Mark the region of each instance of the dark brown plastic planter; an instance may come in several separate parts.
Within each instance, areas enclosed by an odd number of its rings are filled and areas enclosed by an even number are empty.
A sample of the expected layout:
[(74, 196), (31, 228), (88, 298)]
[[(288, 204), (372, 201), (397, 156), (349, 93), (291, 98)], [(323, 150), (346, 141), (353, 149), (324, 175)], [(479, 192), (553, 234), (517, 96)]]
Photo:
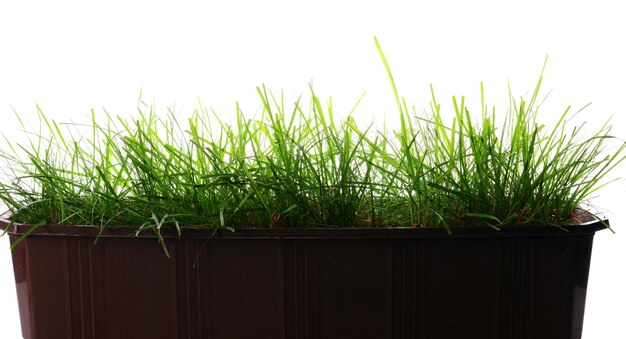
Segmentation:
[[(41, 226), (12, 251), (23, 336), (27, 339), (83, 338), (134, 339), (267, 338), (348, 339), (414, 338), (469, 339), (511, 338), (553, 339), (581, 337), (587, 283), (593, 236), (604, 225), (596, 222), (567, 228), (567, 232), (554, 227), (509, 227), (499, 232), (488, 228), (454, 229), (451, 237), (443, 229), (244, 229), (212, 235), (208, 230), (184, 230), (181, 239), (172, 234), (165, 239), (171, 257), (167, 258), (157, 240), (148, 233), (135, 237), (132, 229), (104, 230), (96, 246), (92, 244), (99, 229), (85, 227)], [(28, 230), (30, 225), (13, 225), (9, 231), (12, 242)], [(0, 229), (8, 225), (0, 222)]]

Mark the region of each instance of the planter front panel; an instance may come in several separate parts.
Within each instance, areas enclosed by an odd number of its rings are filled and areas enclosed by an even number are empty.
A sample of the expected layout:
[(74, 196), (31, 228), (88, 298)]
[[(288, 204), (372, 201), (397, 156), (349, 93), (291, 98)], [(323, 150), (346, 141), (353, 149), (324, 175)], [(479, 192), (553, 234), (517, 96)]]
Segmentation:
[(309, 247), (308, 257), (308, 284), (306, 291), (300, 286), (295, 286), (305, 292), (308, 298), (308, 330), (311, 338), (387, 338), (392, 331), (393, 261), (393, 244), (374, 241), (324, 241)]
[[(89, 296), (93, 301), (93, 337), (99, 338), (177, 338), (178, 330), (170, 325), (176, 323), (178, 310), (176, 290), (177, 286), (175, 266), (170, 264), (175, 258), (169, 260), (163, 254), (163, 250), (147, 239), (105, 239), (100, 240), (97, 246), (91, 247), (78, 265), (89, 270), (92, 280), (85, 285), (92, 291)], [(142, 321), (141, 327), (136, 325), (136, 321)]]
[(593, 231), (561, 235), (466, 237), (338, 237), (259, 237), (257, 233), (249, 238), (242, 232), (232, 237), (165, 239), (171, 258), (165, 256), (159, 243), (153, 238), (102, 237), (94, 247), (92, 237), (32, 235), (13, 251), (13, 256), (24, 338), (89, 338), (98, 339), (143, 338), (157, 339), (276, 338), (318, 339), (352, 338), (443, 339), (456, 338), (563, 339), (580, 338)]
[(177, 248), (178, 259), (176, 263), (178, 273), (179, 319), (179, 338), (241, 338), (278, 339), (285, 338), (284, 275), (284, 258), (283, 247), (280, 243), (247, 241), (221, 242), (195, 240), (188, 242), (172, 242)]
[(422, 306), (422, 318), (416, 321), (421, 332), (419, 338), (478, 338), (485, 339), (498, 338), (498, 333), (500, 309), (502, 264), (502, 243), (494, 240), (468, 240), (446, 241), (441, 240), (423, 244), (418, 258), (422, 263), (418, 277), (422, 279), (421, 293), (418, 302)]

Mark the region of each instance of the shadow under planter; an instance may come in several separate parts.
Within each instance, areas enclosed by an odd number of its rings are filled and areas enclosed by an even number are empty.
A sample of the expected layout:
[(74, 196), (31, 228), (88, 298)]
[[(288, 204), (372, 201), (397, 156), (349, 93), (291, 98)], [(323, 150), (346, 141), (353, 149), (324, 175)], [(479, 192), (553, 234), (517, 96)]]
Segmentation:
[[(12, 251), (22, 330), (25, 339), (86, 338), (100, 339), (143, 338), (178, 338), (195, 339), (208, 338), (327, 339), (366, 338), (480, 339), (499, 338), (568, 339), (581, 337), (588, 274), (594, 232), (604, 228), (600, 221), (567, 228), (567, 232), (555, 227), (531, 226), (511, 226), (498, 231), (487, 228), (453, 228), (451, 237), (442, 229), (241, 229), (232, 232), (185, 229), (181, 238), (170, 232), (164, 239), (171, 257), (167, 258), (156, 238), (146, 233), (135, 237), (132, 229), (105, 229), (94, 247), (93, 242), (99, 230), (91, 227), (41, 226)], [(12, 243), (29, 229), (30, 225), (13, 224), (9, 230)], [(5, 220), (0, 228), (9, 227)]]

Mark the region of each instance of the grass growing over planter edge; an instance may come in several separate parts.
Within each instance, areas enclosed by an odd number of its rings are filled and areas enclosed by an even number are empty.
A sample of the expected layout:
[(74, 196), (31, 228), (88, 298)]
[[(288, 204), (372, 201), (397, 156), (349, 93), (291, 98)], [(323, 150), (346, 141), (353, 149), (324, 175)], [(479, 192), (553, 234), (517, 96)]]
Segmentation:
[(221, 121), (218, 114), (202, 106), (184, 122), (172, 112), (160, 117), (152, 107), (141, 109), (132, 120), (105, 112), (103, 120), (93, 112), (90, 126), (58, 123), (47, 118), (39, 108), (40, 132), (30, 136), (27, 144), (17, 144), (5, 137), (8, 148), (0, 152), (5, 175), (0, 185), (0, 199), (8, 206), (12, 221), (37, 225), (50, 224), (92, 225), (102, 228), (134, 225), (138, 231), (153, 230), (158, 235), (162, 228), (198, 227), (235, 229), (245, 227), (288, 228), (309, 227), (434, 227), (487, 226), (497, 228), (504, 225), (539, 224), (565, 225), (577, 222), (576, 211), (594, 191), (611, 181), (603, 181), (605, 175), (623, 160), (626, 143), (610, 134), (611, 128), (608, 122), (589, 136), (584, 136), (584, 125), (569, 127), (569, 119), (576, 114), (566, 108), (554, 126), (548, 127), (536, 122), (540, 106), (539, 95), (543, 71), (530, 98), (517, 100), (510, 92), (510, 106), (501, 124), (496, 119), (495, 109), (487, 110), (482, 83), (480, 119), (471, 115), (464, 98), (452, 97), (453, 117), (448, 124), (432, 89), (430, 111), (421, 114), (409, 109), (404, 98), (399, 96), (385, 56), (376, 41), (398, 105), (400, 128), (390, 132), (359, 126), (352, 117), (354, 109), (343, 122), (336, 119), (331, 98), (324, 104), (310, 87), (310, 100), (305, 103), (302, 97), (286, 105), (283, 93), (275, 94), (263, 87), (257, 88), (262, 108), (258, 119), (247, 118), (237, 104), (236, 121), (233, 125)]

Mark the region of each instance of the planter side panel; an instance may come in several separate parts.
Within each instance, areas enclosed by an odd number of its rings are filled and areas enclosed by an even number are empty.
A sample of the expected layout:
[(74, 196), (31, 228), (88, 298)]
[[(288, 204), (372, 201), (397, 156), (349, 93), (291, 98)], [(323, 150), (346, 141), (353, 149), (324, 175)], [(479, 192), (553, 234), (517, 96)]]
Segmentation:
[[(93, 239), (77, 237), (43, 237), (31, 236), (15, 249), (13, 255), (21, 319), (23, 336), (27, 339), (46, 339), (87, 338), (99, 339), (152, 338), (175, 338), (177, 333), (176, 275), (173, 260), (166, 257), (158, 243), (151, 239), (100, 239), (98, 246), (92, 246)], [(171, 252), (174, 244), (169, 244)]]
[[(72, 324), (71, 316), (69, 279), (70, 273), (68, 262), (68, 246), (67, 241), (51, 241), (44, 239), (34, 237), (25, 239), (18, 248), (14, 249), (12, 254), (22, 331), (23, 336), (28, 339), (33, 338), (72, 338), (71, 328)], [(17, 237), (11, 236), (11, 241), (15, 241)]]
[(500, 328), (501, 338), (521, 339), (525, 338), (550, 339), (580, 339), (581, 337), (593, 234), (559, 238), (535, 239), (518, 239), (505, 241), (503, 267), (503, 291), (501, 299), (502, 318)]
[(530, 321), (532, 325), (531, 337), (539, 339), (543, 338), (550, 339), (554, 338), (579, 339), (582, 334), (582, 326), (591, 248), (591, 237), (580, 237), (576, 239), (537, 241), (533, 249), (534, 258), (532, 275), (533, 279), (531, 297), (531, 314)]
[(514, 339), (530, 338), (539, 339), (577, 339), (581, 337), (593, 233), (561, 237), (469, 240), (463, 239), (408, 241), (400, 241), (394, 246), (393, 338), (491, 338)]

